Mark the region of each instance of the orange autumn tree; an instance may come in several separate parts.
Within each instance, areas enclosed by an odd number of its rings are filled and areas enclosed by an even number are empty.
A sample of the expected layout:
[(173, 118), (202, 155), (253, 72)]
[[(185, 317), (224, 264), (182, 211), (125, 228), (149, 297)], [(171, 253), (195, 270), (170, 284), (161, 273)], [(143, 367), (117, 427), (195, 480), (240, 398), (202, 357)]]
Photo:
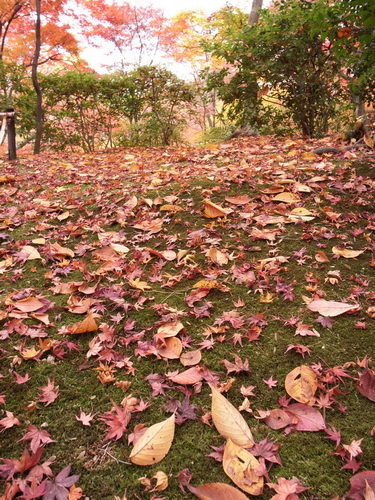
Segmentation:
[(108, 3), (104, 0), (97, 0), (93, 2), (89, 0), (82, 0), (81, 4), (85, 14), (79, 13), (79, 28), (81, 33), (92, 47), (101, 49), (106, 48), (114, 66), (118, 65), (122, 71), (128, 66), (150, 65), (154, 64), (160, 48), (169, 45), (168, 39), (167, 19), (161, 10), (150, 6), (144, 7), (133, 6), (126, 2), (115, 2)]

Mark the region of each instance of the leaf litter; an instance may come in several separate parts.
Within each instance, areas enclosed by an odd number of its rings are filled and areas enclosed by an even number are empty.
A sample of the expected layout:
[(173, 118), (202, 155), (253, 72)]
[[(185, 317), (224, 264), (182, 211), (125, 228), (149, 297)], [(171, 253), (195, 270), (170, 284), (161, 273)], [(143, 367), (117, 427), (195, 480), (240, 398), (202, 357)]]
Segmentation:
[[(204, 468), (191, 487), (191, 475), (178, 460), (168, 477), (199, 498), (247, 498), (245, 493), (270, 498), (298, 497), (299, 493), (321, 495), (307, 478), (285, 477), (279, 452), (288, 454), (288, 435), (303, 432), (317, 433), (335, 443), (330, 452), (347, 475), (340, 492), (351, 498), (371, 498), (375, 490), (368, 443), (374, 434), (370, 421), (362, 426), (366, 434), (345, 427), (347, 394), (354, 389), (362, 405), (374, 402), (373, 340), (368, 334), (373, 323), (375, 294), (370, 290), (374, 264), (373, 178), (355, 174), (354, 162), (375, 163), (370, 153), (348, 152), (339, 163), (312, 155), (309, 141), (293, 140), (293, 148), (269, 136), (238, 140), (207, 148), (131, 148), (127, 151), (111, 150), (84, 155), (47, 153), (2, 166), (13, 187), (0, 186), (2, 227), (0, 333), (1, 433), (9, 440), (0, 466), (5, 498), (80, 498), (91, 493), (76, 486), (89, 472), (81, 467), (75, 455), (57, 471), (54, 457), (42, 462), (42, 454), (65, 448), (58, 432), (48, 433), (40, 421), (57, 410), (72, 389), (59, 370), (68, 364), (78, 372), (85, 387), (85, 374), (94, 373), (97, 384), (112, 395), (98, 412), (90, 393), (65, 415), (80, 429), (95, 429), (96, 445), (115, 446), (107, 457), (125, 467), (148, 466), (168, 458), (189, 433), (189, 422), (211, 433), (213, 452), (202, 448), (200, 461), (224, 462), (220, 481), (232, 480), (236, 486), (204, 479)], [(352, 357), (338, 356), (339, 365), (329, 344), (342, 333), (343, 324), (363, 346)], [(159, 489), (167, 499), (171, 481), (159, 470), (155, 487), (139, 472), (138, 486), (128, 484), (129, 492), (146, 486), (142, 498)], [(254, 357), (262, 345), (278, 356), (278, 366), (262, 368)], [(342, 422), (347, 444), (341, 444), (341, 433), (330, 422)], [(27, 442), (19, 460), (14, 441)], [(143, 393), (123, 395), (134, 383)], [(22, 401), (16, 398), (17, 386), (24, 388)], [(40, 367), (49, 365), (48, 376), (39, 374)], [(151, 361), (148, 375), (141, 367)], [(302, 339), (300, 344), (292, 344), (295, 335)], [(325, 498), (334, 498), (338, 491), (331, 491)], [(209, 363), (214, 352), (219, 362)], [(222, 446), (215, 446), (219, 432)]]

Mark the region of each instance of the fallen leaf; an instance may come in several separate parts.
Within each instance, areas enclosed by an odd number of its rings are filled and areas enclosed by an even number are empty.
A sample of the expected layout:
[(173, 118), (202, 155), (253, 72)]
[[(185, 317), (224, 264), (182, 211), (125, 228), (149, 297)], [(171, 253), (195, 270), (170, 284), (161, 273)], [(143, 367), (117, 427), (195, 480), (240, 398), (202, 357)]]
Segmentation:
[(368, 500), (364, 495), (367, 488), (367, 492), (370, 487), (374, 493), (375, 489), (375, 471), (366, 471), (360, 472), (351, 477), (350, 479), (351, 489), (346, 497), (354, 500)]
[(357, 311), (360, 307), (356, 304), (350, 304), (342, 302), (330, 301), (323, 299), (318, 299), (310, 302), (307, 306), (308, 309), (314, 312), (317, 312), (321, 315), (325, 317), (334, 317), (345, 313), (350, 311), (351, 312)]
[(375, 371), (370, 369), (371, 368), (366, 368), (365, 371), (360, 374), (357, 384), (357, 388), (362, 395), (375, 403)]
[(221, 394), (214, 387), (210, 385), (212, 393), (212, 403), (211, 412), (213, 421), (216, 428), (221, 435), (226, 438), (229, 438), (236, 444), (243, 447), (252, 447), (254, 443), (253, 437), (249, 427), (245, 420), (238, 410)]
[(203, 203), (204, 216), (208, 218), (215, 218), (224, 217), (227, 215), (227, 211), (225, 209), (218, 205), (208, 200), (204, 200)]
[(247, 496), (239, 490), (230, 485), (223, 483), (208, 483), (195, 487), (189, 484), (186, 485), (190, 492), (194, 494), (198, 498), (201, 500), (248, 500)]
[(169, 338), (165, 338), (163, 345), (157, 349), (158, 354), (162, 357), (166, 359), (179, 359), (182, 351), (182, 342), (176, 337), (171, 337)]
[(161, 461), (167, 454), (171, 446), (174, 437), (175, 425), (175, 416), (174, 414), (164, 421), (153, 425), (138, 439), (129, 456), (131, 462), (137, 465), (152, 465)]
[(202, 358), (201, 351), (199, 350), (195, 350), (193, 351), (189, 351), (182, 353), (180, 357), (180, 361), (183, 366), (192, 366), (196, 365), (200, 362)]
[(184, 385), (193, 385), (203, 380), (203, 377), (201, 371), (199, 367), (193, 366), (185, 371), (172, 376), (168, 377), (171, 381), (177, 384)]
[(238, 487), (251, 495), (258, 495), (262, 494), (264, 481), (263, 476), (259, 474), (260, 464), (258, 460), (248, 451), (242, 447), (236, 444), (228, 437), (224, 450), (223, 461), (223, 467), (225, 472)]
[(296, 194), (289, 192), (283, 192), (278, 194), (272, 198), (272, 201), (277, 201), (290, 204), (299, 202), (300, 201), (300, 197)]
[(20, 250), (20, 251), (28, 256), (27, 260), (32, 260), (41, 259), (41, 256), (38, 250), (32, 246), (30, 245), (24, 245)]
[(225, 265), (227, 264), (229, 260), (227, 255), (219, 250), (215, 248), (211, 248), (207, 253), (207, 257), (213, 262), (219, 265)]
[(312, 407), (305, 404), (297, 403), (293, 403), (283, 409), (297, 418), (297, 422), (293, 423), (292, 427), (297, 430), (302, 431), (317, 432), (325, 429), (326, 425), (323, 417), (317, 409)]
[(69, 327), (67, 332), (65, 333), (72, 334), (79, 334), (91, 332), (96, 331), (98, 330), (98, 326), (96, 322), (92, 313), (89, 313), (83, 321), (74, 324)]
[(314, 395), (317, 389), (317, 375), (312, 369), (305, 365), (301, 365), (287, 374), (285, 381), (285, 388), (287, 392), (292, 398), (301, 403), (312, 405), (315, 401)]
[(355, 258), (362, 254), (366, 250), (355, 250), (345, 249), (341, 249), (337, 247), (333, 247), (332, 250), (332, 252), (336, 255), (338, 255), (348, 259), (351, 258)]

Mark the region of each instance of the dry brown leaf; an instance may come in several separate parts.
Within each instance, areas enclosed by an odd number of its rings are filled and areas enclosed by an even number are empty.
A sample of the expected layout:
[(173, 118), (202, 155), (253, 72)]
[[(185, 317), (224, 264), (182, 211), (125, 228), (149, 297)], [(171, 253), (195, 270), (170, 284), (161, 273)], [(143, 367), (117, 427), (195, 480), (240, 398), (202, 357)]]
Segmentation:
[(373, 138), (370, 133), (366, 133), (364, 136), (364, 141), (366, 145), (370, 148), (375, 148), (375, 143)]
[(226, 254), (215, 248), (210, 248), (208, 252), (207, 253), (208, 258), (213, 262), (219, 265), (226, 265), (228, 262), (228, 257)]
[(22, 247), (20, 251), (28, 256), (27, 260), (30, 260), (41, 259), (41, 256), (37, 249), (30, 245), (26, 245)]
[(345, 249), (341, 249), (337, 247), (333, 247), (332, 250), (332, 252), (336, 255), (343, 256), (341, 257), (348, 258), (355, 258), (362, 254), (366, 250), (355, 250)]
[(79, 322), (76, 323), (70, 326), (67, 333), (72, 334), (79, 334), (91, 332), (96, 331), (98, 330), (98, 326), (93, 315), (93, 313), (89, 313), (83, 321)]
[(226, 201), (235, 205), (244, 205), (248, 203), (251, 199), (248, 195), (244, 194), (246, 195), (230, 196), (225, 197), (225, 199)]
[(182, 353), (180, 357), (180, 361), (183, 366), (193, 366), (197, 364), (201, 361), (202, 357), (201, 352), (200, 350), (193, 350), (195, 351), (190, 351)]
[(226, 443), (224, 450), (223, 461), (223, 467), (225, 472), (237, 486), (247, 493), (254, 496), (262, 494), (264, 481), (263, 476), (259, 475), (260, 463), (249, 451), (236, 444), (229, 438)]
[(243, 447), (252, 447), (254, 443), (253, 437), (250, 428), (241, 414), (217, 389), (210, 385), (212, 393), (212, 406), (211, 408), (212, 418), (216, 428), (221, 435), (226, 438), (229, 438), (236, 444)]
[(57, 243), (55, 243), (50, 245), (49, 250), (52, 255), (59, 257), (74, 257), (74, 253), (71, 249), (64, 247)]
[(148, 428), (144, 434), (138, 439), (129, 456), (132, 463), (143, 466), (152, 465), (161, 461), (167, 454), (171, 446), (174, 437), (175, 425), (175, 416), (174, 413), (171, 417)]
[(248, 500), (247, 496), (239, 490), (230, 485), (223, 483), (208, 483), (197, 487), (187, 484), (186, 486), (189, 490), (192, 493), (201, 500)]
[(165, 338), (165, 345), (159, 347), (157, 351), (160, 356), (166, 359), (179, 359), (180, 355), (182, 351), (182, 342), (176, 337)]
[(220, 206), (208, 200), (204, 200), (203, 204), (204, 216), (208, 218), (214, 218), (225, 217), (227, 214), (226, 210)]
[(285, 389), (290, 396), (297, 401), (304, 404), (311, 405), (316, 401), (314, 396), (317, 389), (317, 375), (311, 368), (305, 365), (301, 365), (287, 374), (285, 381)]
[(156, 484), (154, 488), (150, 490), (152, 491), (150, 492), (158, 491), (162, 491), (168, 488), (168, 476), (162, 471), (157, 471), (152, 478), (156, 480)]
[(157, 332), (157, 336), (160, 338), (164, 338), (176, 336), (178, 333), (184, 329), (184, 325), (179, 321), (170, 321), (164, 323), (158, 328)]
[(272, 201), (277, 201), (285, 203), (290, 203), (290, 204), (299, 202), (300, 198), (297, 194), (289, 192), (284, 192), (278, 194), (272, 198)]
[(18, 310), (26, 313), (31, 312), (37, 311), (39, 309), (45, 306), (45, 304), (38, 299), (38, 298), (34, 296), (19, 300), (15, 302), (14, 303), (14, 307)]
[(322, 263), (329, 262), (329, 258), (327, 256), (324, 251), (320, 250), (319, 249), (315, 255), (315, 260), (318, 262)]

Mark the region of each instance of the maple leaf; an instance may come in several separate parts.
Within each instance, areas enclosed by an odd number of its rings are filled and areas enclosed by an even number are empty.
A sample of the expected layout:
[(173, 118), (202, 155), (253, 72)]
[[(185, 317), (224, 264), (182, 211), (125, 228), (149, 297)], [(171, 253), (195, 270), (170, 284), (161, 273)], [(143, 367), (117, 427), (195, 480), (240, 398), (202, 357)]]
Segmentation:
[(270, 388), (276, 387), (276, 386), (278, 382), (277, 380), (274, 380), (272, 376), (267, 379), (268, 380), (263, 379), (263, 382)]
[(39, 397), (38, 401), (46, 403), (46, 407), (47, 406), (51, 404), (58, 398), (59, 394), (59, 386), (55, 386), (55, 384), (54, 380), (51, 381), (48, 377), (47, 385), (39, 388), (42, 392)]
[(249, 364), (249, 360), (242, 361), (238, 355), (234, 354), (234, 363), (230, 362), (227, 360), (223, 360), (221, 361), (225, 366), (227, 370), (227, 374), (234, 372), (236, 373), (245, 372), (250, 372)]
[(306, 346), (299, 344), (289, 344), (285, 352), (286, 353), (292, 350), (293, 350), (297, 353), (302, 355), (303, 359), (305, 356), (306, 355), (304, 354), (311, 355), (311, 350)]
[(254, 444), (254, 445), (251, 449), (251, 453), (256, 457), (261, 457), (270, 462), (279, 464), (280, 466), (282, 465), (280, 456), (279, 455), (278, 450), (281, 446), (275, 443), (267, 437), (259, 442)]
[(44, 449), (43, 447), (40, 447), (34, 455), (30, 455), (29, 451), (25, 448), (22, 454), (20, 459), (2, 459), (4, 463), (0, 467), (0, 476), (4, 477), (7, 479), (12, 478), (15, 473), (21, 473), (26, 471), (36, 466), (39, 462)]
[(334, 426), (330, 425), (331, 429), (325, 428), (324, 430), (328, 436), (325, 438), (331, 440), (335, 442), (336, 448), (340, 445), (341, 441), (341, 434)]
[(26, 500), (32, 500), (38, 498), (39, 498), (43, 495), (44, 495), (46, 487), (47, 479), (40, 483), (39, 484), (35, 477), (33, 477), (31, 481), (31, 484), (26, 484), (24, 488), (23, 489), (23, 493), (22, 497)]
[(1, 432), (5, 431), (5, 430), (10, 428), (14, 426), (15, 425), (21, 425), (20, 421), (15, 417), (13, 413), (9, 411), (6, 411), (6, 417), (0, 420), (0, 424), (3, 428)]
[(360, 445), (363, 439), (362, 437), (360, 440), (354, 440), (349, 444), (351, 445), (342, 445), (345, 450), (349, 453), (351, 459), (362, 453), (362, 449), (361, 449)]
[(19, 441), (25, 441), (30, 440), (30, 449), (35, 454), (39, 447), (49, 443), (56, 442), (51, 439), (50, 435), (47, 431), (43, 430), (38, 430), (34, 425), (30, 425), (27, 427), (28, 431)]
[(109, 429), (107, 434), (103, 440), (117, 440), (121, 438), (124, 433), (128, 430), (127, 426), (131, 418), (131, 412), (128, 407), (126, 401), (122, 408), (114, 403), (110, 411), (100, 416), (99, 419), (105, 422)]
[(266, 483), (269, 487), (275, 490), (278, 493), (272, 497), (271, 500), (290, 500), (291, 497), (293, 500), (297, 500), (299, 497), (294, 494), (296, 493), (300, 493), (310, 488), (305, 487), (300, 483), (298, 479), (294, 478), (289, 480), (284, 478), (278, 478), (278, 484), (272, 483)]
[(43, 496), (43, 500), (67, 500), (69, 492), (68, 488), (72, 486), (79, 479), (80, 475), (75, 475), (69, 476), (71, 466), (70, 464), (60, 471), (60, 473), (56, 476), (55, 481), (47, 480), (45, 488), (45, 492)]
[(77, 415), (75, 416), (76, 420), (81, 422), (84, 426), (90, 426), (92, 421), (94, 417), (94, 415), (90, 414), (92, 413), (86, 414), (80, 409), (80, 414), (78, 417)]

